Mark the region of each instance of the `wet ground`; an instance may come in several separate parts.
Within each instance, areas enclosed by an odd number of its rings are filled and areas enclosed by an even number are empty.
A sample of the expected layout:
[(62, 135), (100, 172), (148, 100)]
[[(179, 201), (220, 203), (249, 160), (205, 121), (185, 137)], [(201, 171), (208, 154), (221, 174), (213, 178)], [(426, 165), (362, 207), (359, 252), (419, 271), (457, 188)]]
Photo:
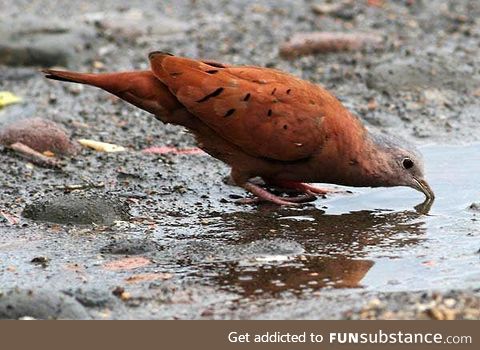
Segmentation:
[[(229, 62), (275, 66), (328, 86), (369, 125), (402, 135), (419, 145), (425, 158), (428, 178), (437, 196), (427, 216), (418, 208), (423, 196), (411, 189), (352, 189), (352, 194), (336, 194), (296, 209), (271, 206), (240, 206), (234, 201), (246, 193), (225, 183), (228, 167), (204, 154), (150, 154), (141, 151), (151, 146), (192, 147), (195, 142), (179, 128), (164, 125), (97, 90), (45, 81), (32, 66), (0, 66), (0, 90), (10, 90), (23, 98), (23, 103), (0, 109), (0, 129), (20, 118), (43, 117), (61, 123), (76, 138), (91, 138), (126, 146), (127, 152), (106, 154), (84, 149), (72, 159), (64, 159), (63, 170), (44, 169), (30, 164), (5, 147), (0, 153), (0, 211), (0, 317), (74, 318), (479, 318), (480, 183), (479, 80), (480, 7), (477, 2), (390, 2), (378, 9), (362, 2), (346, 5), (343, 15), (318, 16), (311, 11), (311, 2), (265, 2), (261, 5), (246, 1), (218, 2), (163, 2), (151, 5), (152, 20), (166, 17), (165, 23), (145, 29), (137, 18), (141, 4), (131, 0), (124, 6), (83, 2), (81, 12), (73, 13), (59, 1), (45, 2), (0, 1), (5, 22), (34, 16), (30, 24), (35, 29), (16, 45), (32, 45), (27, 36), (39, 35), (64, 56), (56, 65), (87, 70), (116, 70), (146, 67), (146, 54), (154, 48)], [(278, 57), (278, 46), (294, 32), (311, 30), (380, 31), (387, 39), (383, 50), (301, 57), (291, 62)], [(77, 44), (74, 51), (48, 36), (67, 33)], [(122, 16), (123, 32), (112, 26), (108, 16)], [(41, 15), (47, 12), (62, 24), (41, 23)], [(64, 20), (73, 18), (78, 24), (73, 31)], [(39, 66), (59, 55), (44, 55)]]

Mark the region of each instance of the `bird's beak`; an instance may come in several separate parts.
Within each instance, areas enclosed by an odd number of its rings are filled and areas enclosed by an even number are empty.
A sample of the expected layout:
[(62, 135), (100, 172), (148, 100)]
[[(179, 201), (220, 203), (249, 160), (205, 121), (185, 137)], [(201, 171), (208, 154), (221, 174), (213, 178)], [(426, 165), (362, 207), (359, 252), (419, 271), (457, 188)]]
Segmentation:
[(425, 194), (427, 202), (428, 201), (432, 201), (435, 197), (434, 193), (430, 186), (428, 184), (424, 179), (420, 179), (414, 178), (414, 183), (415, 183), (414, 187), (419, 191)]

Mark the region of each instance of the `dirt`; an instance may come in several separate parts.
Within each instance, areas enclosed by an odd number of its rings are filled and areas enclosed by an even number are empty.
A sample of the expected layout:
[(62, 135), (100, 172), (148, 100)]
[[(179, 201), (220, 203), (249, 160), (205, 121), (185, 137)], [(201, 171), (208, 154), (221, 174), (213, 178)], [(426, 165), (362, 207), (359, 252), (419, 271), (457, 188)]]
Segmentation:
[[(332, 14), (320, 15), (312, 11), (312, 1), (165, 1), (147, 4), (141, 1), (85, 1), (78, 7), (69, 6), (66, 1), (0, 1), (1, 21), (29, 22), (28, 30), (19, 31), (18, 26), (0, 26), (0, 63), (0, 90), (12, 91), (24, 102), (0, 109), (0, 130), (16, 120), (41, 117), (61, 124), (75, 139), (92, 139), (125, 146), (126, 152), (104, 153), (84, 148), (75, 157), (62, 159), (63, 169), (46, 169), (30, 164), (7, 147), (0, 148), (0, 317), (131, 319), (212, 318), (216, 319), (301, 318), (478, 318), (480, 273), (478, 269), (480, 188), (477, 180), (480, 169), (480, 92), (480, 4), (476, 1), (389, 1), (382, 7), (368, 7), (365, 2), (349, 2)], [(351, 194), (336, 194), (299, 208), (279, 208), (271, 205), (241, 206), (234, 201), (247, 193), (227, 184), (228, 167), (203, 153), (150, 153), (142, 151), (151, 147), (194, 148), (193, 138), (179, 127), (164, 125), (147, 114), (96, 89), (46, 81), (37, 69), (47, 63), (85, 71), (111, 71), (148, 68), (147, 52), (158, 50), (238, 64), (254, 64), (282, 69), (327, 87), (370, 126), (405, 137), (419, 146), (425, 157), (427, 174), (437, 197), (428, 216), (413, 208), (422, 201), (421, 195), (407, 188), (385, 189), (350, 188)], [(281, 59), (278, 49), (296, 33), (313, 31), (374, 32), (384, 36), (383, 47), (356, 51), (303, 56), (292, 60)], [(38, 43), (44, 42), (44, 56), (25, 56), (30, 47), (38, 53)], [(60, 61), (52, 61), (60, 51)]]

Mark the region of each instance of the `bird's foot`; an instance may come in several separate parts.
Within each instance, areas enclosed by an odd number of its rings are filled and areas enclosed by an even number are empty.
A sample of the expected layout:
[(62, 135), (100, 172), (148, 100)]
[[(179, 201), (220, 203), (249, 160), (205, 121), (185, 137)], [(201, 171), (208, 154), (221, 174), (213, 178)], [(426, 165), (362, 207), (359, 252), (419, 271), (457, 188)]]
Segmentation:
[(287, 189), (292, 189), (304, 193), (308, 194), (325, 195), (331, 193), (338, 193), (342, 191), (340, 191), (331, 189), (321, 188), (312, 185), (307, 183), (285, 180), (275, 180), (274, 182), (268, 182), (277, 187)]
[(237, 201), (237, 203), (244, 204), (256, 204), (265, 201), (274, 203), (278, 205), (284, 205), (295, 206), (300, 203), (304, 203), (314, 201), (316, 198), (315, 194), (306, 192), (301, 195), (293, 197), (280, 197), (275, 195), (271, 193), (259, 186), (250, 182), (247, 182), (242, 186), (257, 197), (251, 198), (247, 198)]

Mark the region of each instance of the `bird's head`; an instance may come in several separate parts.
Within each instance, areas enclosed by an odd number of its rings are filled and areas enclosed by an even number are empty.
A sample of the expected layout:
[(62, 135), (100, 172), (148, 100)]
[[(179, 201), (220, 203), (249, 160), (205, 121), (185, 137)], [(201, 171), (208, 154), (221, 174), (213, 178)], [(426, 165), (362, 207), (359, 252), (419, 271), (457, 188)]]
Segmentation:
[(425, 179), (423, 158), (416, 148), (405, 140), (388, 135), (374, 132), (370, 134), (375, 147), (380, 153), (383, 163), (382, 169), (379, 175), (382, 181), (389, 186), (407, 186), (415, 189), (425, 194), (427, 201), (432, 201), (434, 198), (434, 194), (431, 188)]

